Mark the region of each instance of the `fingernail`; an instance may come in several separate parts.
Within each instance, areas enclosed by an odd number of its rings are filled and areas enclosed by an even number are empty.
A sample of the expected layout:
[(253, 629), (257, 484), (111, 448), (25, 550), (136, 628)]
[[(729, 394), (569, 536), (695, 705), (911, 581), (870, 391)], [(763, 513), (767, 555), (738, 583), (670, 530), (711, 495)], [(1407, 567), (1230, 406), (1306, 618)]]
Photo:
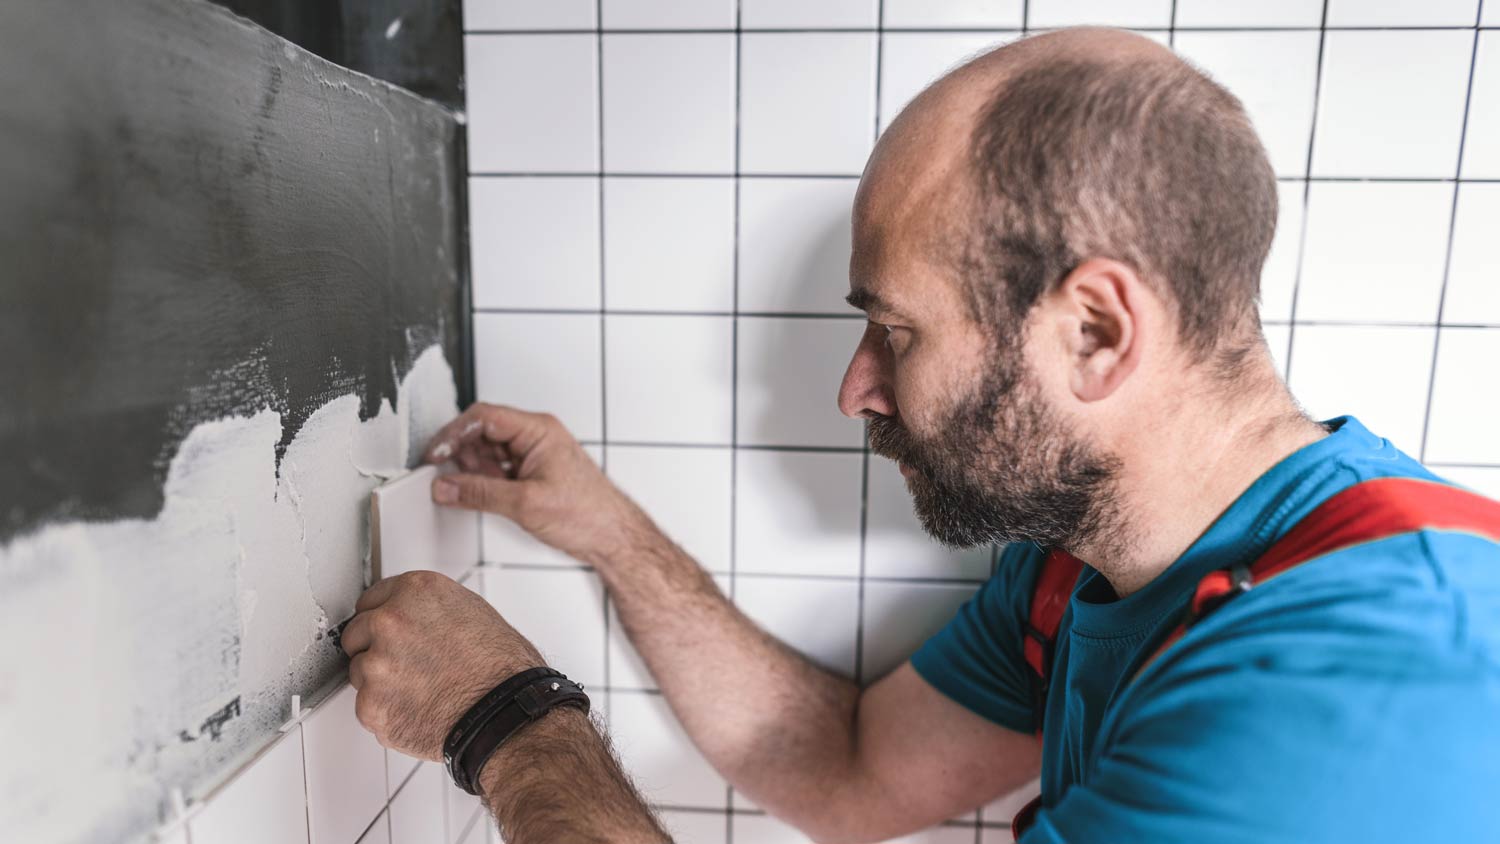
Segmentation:
[(452, 453), (452, 448), (450, 444), (445, 442), (440, 444), (432, 449), (430, 453), (430, 458), (434, 460), (446, 460)]
[(456, 483), (446, 479), (437, 479), (433, 485), (433, 498), (435, 502), (442, 504), (448, 504), (455, 503), (458, 499), (458, 487)]

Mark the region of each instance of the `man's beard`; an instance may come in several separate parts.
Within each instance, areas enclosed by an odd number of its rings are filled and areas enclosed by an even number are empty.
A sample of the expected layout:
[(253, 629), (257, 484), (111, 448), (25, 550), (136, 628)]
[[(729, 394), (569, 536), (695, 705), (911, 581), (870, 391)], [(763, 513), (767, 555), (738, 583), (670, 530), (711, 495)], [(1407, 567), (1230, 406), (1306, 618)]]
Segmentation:
[[(1044, 401), (1036, 384), (1019, 372), (1021, 366), (1007, 367), (996, 353), (993, 366), (974, 392), (960, 400), (932, 437), (917, 437), (895, 417), (879, 416), (868, 421), (871, 451), (904, 464), (912, 471), (906, 481), (925, 531), (942, 544), (956, 548), (1024, 541), (1052, 547), (1073, 548), (1096, 537), (1112, 519), (1117, 460), (1077, 435)], [(1021, 353), (1017, 347), (1004, 356), (1016, 361)]]

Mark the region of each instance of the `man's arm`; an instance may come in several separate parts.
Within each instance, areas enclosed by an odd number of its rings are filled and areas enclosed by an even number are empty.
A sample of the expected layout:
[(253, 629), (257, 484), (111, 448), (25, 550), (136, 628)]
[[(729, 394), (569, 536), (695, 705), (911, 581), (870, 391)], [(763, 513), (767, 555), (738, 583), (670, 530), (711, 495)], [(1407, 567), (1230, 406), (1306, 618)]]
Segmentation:
[(709, 575), (603, 476), (555, 418), (477, 404), (435, 437), (428, 459), (456, 459), (468, 473), (439, 480), (433, 492), (438, 501), (490, 511), (514, 520), (538, 538), (594, 566), (607, 584), (623, 625), (691, 738), (712, 764), (745, 796), (822, 841), (874, 841), (915, 830), (968, 810), (1028, 782), (1040, 767), (1035, 738), (988, 722), (934, 690), (907, 664), (864, 691), (848, 680), (822, 670), (758, 628), (718, 591)]

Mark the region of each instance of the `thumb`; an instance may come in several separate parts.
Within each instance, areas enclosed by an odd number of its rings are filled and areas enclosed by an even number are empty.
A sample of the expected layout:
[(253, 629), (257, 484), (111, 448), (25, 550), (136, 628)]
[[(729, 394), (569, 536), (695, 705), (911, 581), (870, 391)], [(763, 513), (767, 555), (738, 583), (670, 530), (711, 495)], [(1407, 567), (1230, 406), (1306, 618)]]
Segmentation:
[(516, 509), (521, 490), (522, 482), (486, 475), (467, 473), (456, 473), (442, 476), (434, 480), (432, 487), (432, 499), (438, 504), (465, 509), (476, 510), (511, 517)]

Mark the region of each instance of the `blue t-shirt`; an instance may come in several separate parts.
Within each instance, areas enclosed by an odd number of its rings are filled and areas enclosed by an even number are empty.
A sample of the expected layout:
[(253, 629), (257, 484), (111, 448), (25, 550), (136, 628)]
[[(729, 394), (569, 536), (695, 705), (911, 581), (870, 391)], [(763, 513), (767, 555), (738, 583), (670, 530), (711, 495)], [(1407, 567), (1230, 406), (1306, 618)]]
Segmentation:
[[(1235, 598), (1208, 616), (1131, 682), (1137, 668), (1178, 620), (1198, 579), (1212, 570), (1252, 561), (1326, 498), (1359, 481), (1390, 476), (1437, 478), (1349, 416), (1328, 422), (1336, 431), (1284, 459), (1250, 486), (1170, 568), (1139, 591), (1120, 600), (1099, 572), (1085, 566), (1059, 630), (1047, 706), (1042, 772), (1043, 807), (1022, 844), (1110, 842), (1500, 842), (1500, 545), (1469, 534), (1426, 530), (1349, 548), (1301, 565)], [(1022, 632), (1042, 554), (1034, 545), (1007, 546), (994, 575), (911, 660), (918, 673), (942, 693), (997, 724), (1033, 733), (1031, 676), (1022, 654)]]

